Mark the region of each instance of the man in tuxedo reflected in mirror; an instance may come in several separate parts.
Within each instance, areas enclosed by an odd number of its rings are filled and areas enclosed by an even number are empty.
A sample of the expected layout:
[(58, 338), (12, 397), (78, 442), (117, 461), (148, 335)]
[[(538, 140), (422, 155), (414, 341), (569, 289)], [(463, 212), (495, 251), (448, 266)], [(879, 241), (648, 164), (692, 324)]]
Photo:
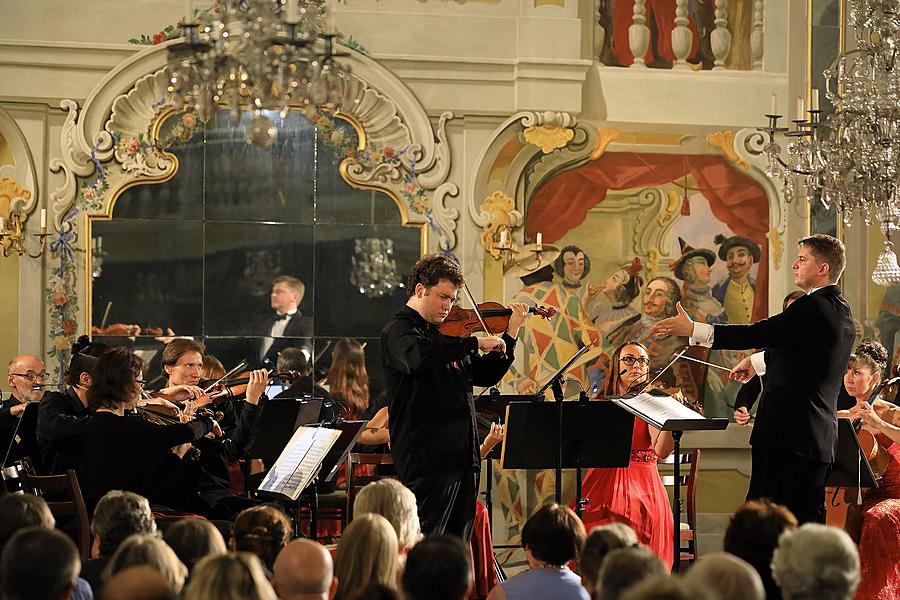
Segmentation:
[(287, 347), (299, 348), (310, 363), (312, 358), (312, 349), (313, 323), (312, 318), (302, 315), (299, 308), (305, 294), (305, 284), (298, 278), (287, 275), (280, 275), (273, 280), (270, 296), (270, 305), (273, 312), (259, 323), (256, 328), (256, 335), (267, 336), (262, 339), (255, 357), (263, 366), (274, 368), (277, 362), (278, 354)]

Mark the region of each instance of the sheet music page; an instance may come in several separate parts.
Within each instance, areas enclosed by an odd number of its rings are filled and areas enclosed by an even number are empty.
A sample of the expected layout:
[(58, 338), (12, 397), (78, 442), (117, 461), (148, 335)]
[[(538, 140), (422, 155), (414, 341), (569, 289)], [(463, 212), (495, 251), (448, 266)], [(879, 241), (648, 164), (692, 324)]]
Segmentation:
[(278, 459), (265, 478), (259, 489), (265, 491), (279, 493), (296, 500), (309, 484), (329, 450), (341, 434), (341, 430), (317, 427), (299, 427)]
[(705, 419), (703, 415), (691, 409), (669, 396), (654, 396), (646, 391), (630, 399), (615, 399), (616, 402), (628, 405), (661, 424), (665, 424), (668, 420), (688, 420)]

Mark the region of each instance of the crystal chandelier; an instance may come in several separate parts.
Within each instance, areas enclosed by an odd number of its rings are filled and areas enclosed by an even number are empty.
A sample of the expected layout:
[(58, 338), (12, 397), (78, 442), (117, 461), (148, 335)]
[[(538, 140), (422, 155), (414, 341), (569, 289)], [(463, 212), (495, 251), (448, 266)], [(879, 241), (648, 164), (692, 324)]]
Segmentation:
[[(802, 182), (806, 198), (811, 204), (819, 203), (827, 209), (834, 207), (842, 212), (844, 225), (850, 228), (854, 212), (858, 212), (867, 227), (876, 217), (887, 240), (872, 277), (880, 286), (900, 282), (900, 272), (890, 239), (892, 234), (900, 229), (900, 95), (900, 68), (894, 69), (900, 37), (900, 8), (896, 0), (848, 0), (847, 22), (855, 34), (856, 47), (839, 55), (824, 72), (826, 96), (834, 107), (834, 112), (823, 119), (818, 103), (818, 90), (813, 90), (809, 112), (800, 98), (793, 129), (779, 127), (776, 100), (774, 94), (767, 126), (759, 129), (769, 135), (762, 151), (767, 159), (767, 176), (782, 183), (785, 202), (791, 202), (797, 193), (797, 179)], [(782, 158), (782, 148), (776, 141), (776, 133), (787, 137), (786, 160)]]
[(351, 258), (352, 268), (350, 276), (350, 283), (358, 288), (359, 293), (371, 298), (382, 297), (392, 293), (395, 288), (403, 288), (404, 284), (399, 282), (394, 255), (393, 241), (391, 239), (366, 238), (354, 240), (354, 254)]
[(325, 0), (220, 0), (217, 10), (201, 13), (198, 23), (187, 23), (183, 26), (185, 41), (169, 47), (168, 90), (176, 109), (195, 108), (201, 120), (208, 121), (221, 106), (227, 107), (235, 121), (239, 121), (243, 110), (254, 114), (246, 128), (247, 142), (262, 147), (270, 146), (278, 132), (275, 123), (262, 111), (279, 111), (283, 120), (292, 106), (333, 108), (339, 100), (348, 69), (336, 61), (334, 57), (347, 54), (334, 52), (335, 33), (322, 33), (326, 28), (332, 31), (332, 23), (325, 24)]

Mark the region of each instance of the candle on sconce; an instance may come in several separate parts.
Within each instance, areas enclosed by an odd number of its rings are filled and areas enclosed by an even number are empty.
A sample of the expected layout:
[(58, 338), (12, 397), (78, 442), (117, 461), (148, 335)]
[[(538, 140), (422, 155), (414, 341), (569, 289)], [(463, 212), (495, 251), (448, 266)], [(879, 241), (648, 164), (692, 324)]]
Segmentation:
[(45, 208), (41, 208), (40, 219), (40, 227), (42, 231), (46, 231), (46, 222), (47, 212)]
[(820, 99), (819, 90), (814, 87), (811, 91), (810, 110), (816, 111), (820, 110), (820, 105), (819, 103)]
[(778, 110), (777, 103), (777, 94), (773, 92), (771, 96), (770, 103), (770, 113), (768, 114), (774, 115), (778, 114), (777, 111)]
[(506, 229), (501, 229), (500, 234), (499, 245), (502, 247), (506, 246), (507, 242), (507, 233)]
[(186, 0), (185, 5), (186, 14), (185, 23), (191, 23), (193, 20), (193, 13), (192, 0)]
[(797, 99), (797, 111), (796, 120), (806, 120), (806, 101), (802, 97)]
[(5, 219), (2, 217), (0, 217), (0, 232), (5, 232)]
[(300, 12), (298, 0), (286, 0), (285, 8), (286, 6), (284, 21), (289, 24), (297, 24), (300, 20)]
[(542, 233), (540, 232), (538, 232), (536, 236), (536, 245), (541, 246), (542, 244)]
[(333, 2), (326, 5), (326, 25), (328, 33), (336, 33), (335, 11)]
[(98, 236), (96, 239), (97, 242), (96, 247), (97, 245), (97, 250), (98, 252), (102, 251), (102, 236)]

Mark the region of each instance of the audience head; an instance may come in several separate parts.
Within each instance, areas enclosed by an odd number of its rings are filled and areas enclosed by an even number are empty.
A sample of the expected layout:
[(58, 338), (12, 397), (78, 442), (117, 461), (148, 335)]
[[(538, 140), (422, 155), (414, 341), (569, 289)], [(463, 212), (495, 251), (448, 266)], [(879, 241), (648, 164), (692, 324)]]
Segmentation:
[(177, 600), (178, 596), (164, 576), (155, 569), (149, 566), (138, 565), (125, 568), (114, 575), (104, 584), (102, 600)]
[(372, 582), (381, 583), (390, 587), (396, 586), (399, 563), (399, 548), (396, 534), (390, 523), (380, 515), (369, 513), (355, 518), (346, 529), (339, 541), (334, 566), (335, 576), (338, 580), (337, 600), (344, 600)]
[(223, 536), (217, 528), (207, 520), (194, 518), (187, 518), (176, 522), (169, 527), (164, 536), (166, 542), (186, 567), (191, 570), (198, 561), (206, 556), (211, 555), (226, 554), (227, 548)]
[(704, 557), (691, 567), (687, 574), (686, 579), (701, 588), (713, 591), (722, 599), (731, 600), (765, 600), (766, 594), (761, 578), (753, 567), (745, 561), (735, 556), (725, 553), (715, 553)]
[(781, 590), (784, 600), (849, 600), (853, 597), (860, 578), (860, 563), (856, 546), (847, 533), (837, 528), (808, 522), (796, 530), (783, 532), (773, 556), (772, 565), (773, 575)]
[(335, 343), (332, 353), (331, 364), (326, 378), (331, 396), (336, 400), (347, 405), (343, 417), (348, 418), (359, 418), (365, 413), (369, 403), (369, 380), (365, 363), (365, 355), (363, 347), (357, 340), (349, 338), (342, 338)]
[(759, 574), (768, 595), (777, 595), (777, 588), (772, 577), (771, 565), (773, 552), (778, 545), (778, 539), (784, 531), (796, 529), (797, 521), (793, 514), (784, 506), (764, 499), (749, 501), (742, 505), (731, 517), (724, 536), (723, 549), (727, 552), (742, 559), (751, 565)]
[(571, 509), (566, 506), (553, 503), (548, 503), (543, 506), (528, 519), (522, 530), (521, 539), (530, 567), (534, 567), (543, 564), (560, 567), (579, 557), (585, 541), (586, 535), (583, 523)]
[(270, 304), (271, 308), (279, 313), (284, 314), (297, 309), (302, 301), (305, 294), (305, 285), (301, 280), (291, 276), (283, 275), (273, 279), (270, 297)]
[(643, 579), (621, 595), (621, 600), (721, 600), (716, 596), (688, 581), (683, 578), (657, 574), (650, 577)]
[(37, 355), (17, 355), (9, 362), (8, 369), (7, 381), (13, 395), (21, 402), (36, 402), (40, 400), (43, 394), (43, 389), (34, 389), (34, 385), (44, 383), (47, 376), (43, 360)]
[(222, 600), (277, 600), (274, 590), (268, 581), (262, 565), (258, 558), (253, 554), (245, 552), (205, 557), (197, 564), (185, 589), (182, 600), (207, 600), (211, 599)]
[(0, 577), (3, 583), (3, 599), (8, 600), (53, 600), (68, 598), (81, 567), (78, 551), (73, 542), (64, 534), (56, 530), (38, 526), (25, 528), (18, 531), (9, 539), (0, 557)]
[(661, 559), (651, 551), (643, 547), (628, 547), (613, 550), (605, 557), (597, 579), (595, 590), (596, 597), (600, 600), (619, 600), (627, 590), (648, 578), (655, 576), (665, 576), (669, 573)]
[(408, 600), (461, 600), (468, 597), (473, 584), (472, 559), (469, 546), (459, 538), (449, 535), (442, 535), (427, 538), (416, 544), (408, 554), (402, 578), (402, 586)]
[(333, 574), (333, 562), (330, 554), (324, 546), (309, 540), (299, 539), (291, 542), (279, 553), (274, 565), (273, 587), (281, 600), (327, 600), (335, 595), (338, 583)]
[(42, 527), (48, 529), (53, 529), (55, 525), (55, 520), (43, 498), (28, 494), (11, 494), (0, 498), (0, 552), (4, 548), (9, 539), (19, 530), (28, 527)]
[(137, 494), (128, 491), (112, 490), (103, 496), (96, 505), (91, 524), (91, 532), (94, 537), (92, 552), (94, 558), (112, 555), (124, 540), (133, 535), (156, 534), (156, 525), (147, 499)]
[(111, 558), (102, 575), (103, 580), (107, 581), (114, 575), (128, 567), (141, 565), (150, 567), (158, 571), (164, 578), (172, 589), (180, 594), (188, 574), (187, 567), (180, 561), (175, 553), (165, 542), (155, 535), (134, 535), (122, 542)]
[(379, 583), (372, 583), (351, 596), (348, 600), (403, 600), (398, 592), (392, 588)]
[(837, 282), (843, 272), (846, 262), (846, 251), (844, 243), (835, 237), (825, 234), (815, 234), (798, 241), (799, 248), (798, 257), (792, 265), (794, 273), (794, 283), (805, 290)]
[(302, 349), (293, 347), (286, 347), (278, 354), (277, 363), (277, 371), (280, 373), (295, 371), (302, 376), (306, 376), (310, 374), (312, 370), (309, 362), (305, 354)]
[(83, 390), (89, 389), (92, 383), (93, 371), (100, 356), (111, 348), (105, 343), (93, 341), (86, 335), (81, 335), (71, 347), (71, 357), (68, 369), (69, 384)]
[(89, 407), (93, 410), (100, 408), (117, 409), (124, 406), (128, 407), (138, 398), (142, 390), (143, 375), (146, 365), (142, 359), (126, 348), (120, 347), (106, 352), (98, 359), (92, 376), (93, 381), (87, 395)]
[(415, 494), (396, 479), (387, 478), (379, 480), (368, 484), (359, 491), (354, 501), (353, 510), (354, 518), (367, 513), (379, 514), (387, 519), (391, 524), (396, 532), (401, 551), (411, 549), (421, 537), (420, 525)]
[(621, 548), (636, 546), (639, 542), (633, 529), (623, 523), (607, 523), (593, 528), (586, 538), (582, 552), (578, 562), (578, 568), (584, 586), (592, 595), (596, 587), (597, 578), (604, 559), (609, 552)]
[(276, 557), (289, 541), (293, 530), (291, 522), (282, 510), (274, 506), (268, 505), (261, 505), (248, 508), (240, 512), (235, 520), (231, 544), (232, 550), (254, 553), (270, 572), (273, 568)]

